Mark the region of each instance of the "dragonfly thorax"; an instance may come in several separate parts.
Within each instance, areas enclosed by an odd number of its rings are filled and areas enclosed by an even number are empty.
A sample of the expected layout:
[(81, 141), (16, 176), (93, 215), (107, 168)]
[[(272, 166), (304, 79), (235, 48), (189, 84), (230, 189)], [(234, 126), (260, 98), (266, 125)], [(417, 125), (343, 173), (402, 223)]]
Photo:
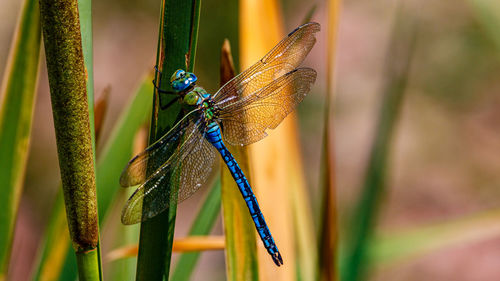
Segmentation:
[(201, 105), (204, 100), (210, 97), (210, 95), (201, 87), (194, 87), (193, 89), (185, 94), (183, 98), (183, 102), (188, 105), (194, 106)]
[(207, 121), (208, 120), (212, 120), (214, 117), (214, 112), (215, 114), (214, 108), (211, 103), (211, 100), (208, 98), (202, 102), (201, 106), (203, 110), (204, 115)]
[(184, 96), (183, 101), (185, 104), (193, 106), (198, 106), (199, 110), (200, 108), (206, 120), (212, 120), (214, 116), (215, 112), (213, 104), (213, 100), (212, 100), (210, 95), (204, 89), (200, 87), (195, 87)]

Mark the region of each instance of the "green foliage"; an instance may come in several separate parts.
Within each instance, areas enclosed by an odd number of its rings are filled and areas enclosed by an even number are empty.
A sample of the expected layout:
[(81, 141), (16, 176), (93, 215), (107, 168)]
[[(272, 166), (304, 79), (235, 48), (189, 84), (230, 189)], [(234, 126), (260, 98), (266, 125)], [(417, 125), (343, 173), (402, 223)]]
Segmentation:
[[(75, 200), (68, 205), (71, 229), (78, 249), (76, 256), (71, 249), (62, 193), (56, 199), (41, 246), (34, 280), (76, 280), (78, 267), (81, 280), (102, 280), (97, 227), (111, 232), (112, 242), (106, 242), (106, 248), (121, 247), (135, 242), (139, 226), (118, 226), (117, 214), (132, 189), (121, 189), (118, 185), (119, 176), (130, 157), (136, 133), (151, 117), (150, 144), (161, 136), (185, 114), (178, 102), (164, 111), (159, 106), (158, 92), (153, 98), (152, 75), (146, 77), (116, 124), (95, 163), (95, 192), (92, 181), (95, 146), (93, 122), (93, 90), (92, 17), (90, 0), (71, 1), (42, 0), (48, 66), (63, 179), (67, 201)], [(352, 240), (345, 240), (341, 271), (344, 280), (361, 280), (368, 269), (377, 266), (393, 266), (403, 261), (447, 247), (494, 237), (500, 230), (495, 223), (500, 218), (497, 211), (426, 225), (374, 235), (380, 201), (387, 189), (388, 177), (391, 172), (390, 153), (394, 146), (392, 139), (406, 89), (415, 36), (414, 17), (399, 10), (388, 50), (388, 59), (382, 75), (384, 81), (383, 98), (359, 202), (356, 206), (349, 231), (339, 231), (335, 220), (337, 213), (333, 173), (334, 149), (325, 145), (322, 164), (324, 184), (321, 192), (323, 208), (313, 210), (322, 215), (317, 233), (308, 206), (308, 197), (301, 188), (303, 179), (296, 170), (288, 175), (290, 202), (282, 208), (276, 203), (274, 216), (290, 215), (293, 219), (293, 258), (284, 257), (289, 268), (281, 268), (279, 274), (292, 267), (296, 280), (335, 280), (337, 272), (333, 265), (336, 261), (337, 232), (348, 233)], [(37, 77), (40, 42), (40, 21), (36, 1), (26, 0), (2, 86), (0, 120), (0, 182), (7, 183), (0, 199), (0, 280), (5, 278), (14, 227), (26, 166)], [(429, 29), (421, 34), (425, 58), (415, 62), (416, 67), (427, 68), (414, 76), (416, 82), (423, 85), (419, 91), (435, 99), (442, 96), (454, 103), (477, 100), (477, 81), (495, 78), (498, 60), (492, 60), (500, 48), (500, 6), (493, 0), (467, 0), (472, 20), (440, 40), (435, 37), (442, 34)], [(225, 36), (230, 38), (238, 52), (239, 1), (209, 3), (202, 11), (199, 1), (166, 1), (162, 2), (158, 44), (157, 65), (161, 71), (162, 89), (167, 89), (169, 77), (173, 70), (183, 68), (193, 72), (199, 26), (201, 20), (200, 40), (201, 46), (197, 60), (199, 83), (212, 92), (217, 89), (216, 51)], [(189, 235), (208, 235), (213, 227), (222, 204), (228, 280), (257, 280), (267, 272), (262, 260), (258, 263), (255, 231), (245, 205), (227, 168), (223, 166), (222, 176), (208, 193), (192, 224)], [(176, 215), (176, 202), (171, 202), (170, 209), (142, 225), (137, 266), (134, 258), (115, 260), (104, 264), (108, 280), (132, 280), (137, 269), (137, 280), (168, 280)], [(181, 253), (170, 279), (179, 281), (191, 279), (201, 252)], [(249, 163), (244, 148), (231, 148), (247, 176)], [(334, 43), (328, 46), (329, 78), (333, 77)], [(72, 11), (53, 10), (52, 3), (63, 3)], [(70, 182), (82, 183), (84, 190), (68, 187)], [(85, 141), (84, 145), (71, 141), (68, 134)], [(93, 218), (83, 227), (81, 221), (82, 215)], [(166, 104), (176, 97), (166, 95), (161, 103)], [(314, 11), (303, 10), (306, 19), (312, 17)], [(91, 239), (76, 235), (88, 230)], [(328, 121), (323, 131), (330, 134)], [(322, 33), (333, 31), (324, 27)], [(326, 118), (333, 108), (327, 108)], [(80, 30), (81, 42), (77, 37)]]
[(367, 264), (367, 247), (373, 232), (379, 207), (379, 203), (386, 189), (386, 181), (388, 170), (389, 154), (391, 146), (393, 133), (399, 114), (407, 83), (409, 68), (415, 42), (415, 23), (407, 20), (403, 8), (400, 7), (393, 27), (392, 36), (387, 55), (385, 74), (386, 80), (383, 90), (383, 97), (378, 119), (376, 135), (372, 143), (371, 152), (362, 188), (362, 193), (351, 224), (351, 238), (348, 242), (345, 264), (341, 268), (341, 278), (345, 281), (363, 280)]
[[(248, 280), (258, 280), (258, 264), (256, 242), (253, 223), (247, 208), (246, 204), (241, 195), (238, 187), (225, 163), (221, 161), (221, 195), (225, 237), (226, 245), (227, 279), (231, 281)], [(220, 85), (222, 86), (235, 76), (235, 71), (229, 41), (226, 40), (222, 46), (220, 70)], [(238, 159), (240, 167), (245, 175), (250, 179), (249, 168), (249, 162), (247, 148), (241, 147), (227, 146), (233, 156)]]
[(98, 208), (100, 212), (99, 220), (102, 221), (112, 205), (113, 199), (117, 194), (120, 189), (118, 180), (123, 168), (130, 159), (132, 153), (134, 137), (140, 127), (144, 125), (147, 121), (147, 117), (151, 112), (151, 102), (153, 87), (151, 82), (152, 77), (148, 75), (141, 80), (140, 86), (136, 91), (134, 95), (126, 107), (115, 125), (111, 134), (104, 146), (101, 154), (98, 156), (96, 169), (97, 173), (96, 181), (98, 188)]
[[(146, 76), (130, 101), (128, 105), (123, 111), (101, 153), (98, 157), (96, 170), (97, 174), (96, 181), (98, 188), (98, 209), (101, 210), (99, 219), (101, 223), (108, 212), (115, 197), (120, 190), (117, 180), (123, 168), (128, 161), (132, 152), (134, 136), (140, 127), (146, 122), (151, 110), (151, 90), (152, 92), (151, 76)], [(60, 253), (62, 240), (66, 240), (60, 235), (67, 231), (65, 225), (60, 223), (61, 220), (66, 221), (62, 200), (56, 200), (49, 221), (48, 229), (45, 240), (46, 247), (44, 247), (40, 264), (35, 280), (55, 280), (55, 279), (44, 277), (43, 272), (50, 272), (50, 275), (57, 279), (60, 273), (61, 275), (60, 280), (71, 280), (76, 278), (75, 271), (71, 269), (74, 262), (73, 255), (68, 247), (61, 249), (68, 252), (62, 255)], [(61, 264), (64, 263), (63, 269), (55, 264)]]
[[(221, 184), (219, 178), (213, 185), (213, 186), (207, 195), (203, 204), (197, 213), (197, 215), (192, 224), (189, 234), (191, 236), (195, 236), (208, 235), (213, 227), (217, 217), (219, 215), (221, 203)], [(182, 281), (189, 281), (201, 253), (197, 252), (191, 253), (183, 253), (179, 258), (171, 277), (171, 280)]]
[(500, 232), (500, 228), (497, 223), (500, 218), (500, 210), (493, 209), (462, 217), (437, 223), (433, 223), (419, 226), (411, 229), (386, 231), (373, 238), (368, 249), (369, 264), (378, 265), (394, 265), (406, 260), (455, 246), (459, 246), (485, 240), (496, 237)]
[[(40, 281), (58, 280), (65, 262), (70, 262), (75, 263), (74, 258), (70, 259), (65, 257), (74, 257), (74, 255), (70, 249), (70, 243), (69, 234), (67, 230), (67, 225), (66, 214), (64, 208), (64, 201), (62, 191), (59, 191), (56, 197), (50, 218), (49, 218), (46, 231), (38, 250), (38, 263), (36, 267), (36, 271), (32, 279)], [(74, 280), (76, 277), (76, 267), (72, 275)]]
[[(161, 81), (169, 81), (171, 73), (180, 68), (192, 72), (194, 67), (200, 10), (200, 1), (178, 1), (168, 0), (162, 2), (161, 16), (159, 32), (157, 60), (156, 64), (162, 72)], [(177, 203), (176, 198), (172, 198), (168, 209), (155, 217), (141, 224), (137, 270), (137, 281), (168, 279), (170, 268)], [(158, 93), (155, 97), (151, 124), (150, 143), (156, 141), (182, 117), (180, 103), (175, 103), (166, 110), (162, 110), (159, 105)], [(177, 97), (171, 96), (164, 99), (166, 104)], [(164, 82), (160, 87), (164, 89), (171, 86)], [(155, 76), (155, 81), (160, 81), (159, 77)], [(174, 189), (173, 193), (178, 193)], [(170, 179), (174, 181), (179, 179)], [(171, 186), (179, 186), (175, 184)]]
[(491, 0), (468, 0), (469, 4), (473, 9), (472, 10), (475, 14), (478, 21), (484, 29), (485, 32), (488, 36), (494, 43), (498, 50), (500, 50), (500, 28), (499, 30), (500, 22), (500, 6), (497, 1)]
[(0, 106), (0, 181), (3, 187), (0, 201), (0, 280), (5, 276), (8, 265), (16, 217), (21, 193), (28, 154), (34, 107), (38, 70), (41, 34), (40, 29), (38, 0), (25, 0), (21, 18), (17, 27), (10, 52), (8, 64), (2, 85)]
[[(128, 192), (119, 186), (118, 180), (123, 169), (129, 160), (133, 150), (135, 136), (139, 129), (146, 124), (151, 113), (151, 104), (153, 88), (151, 75), (147, 75), (142, 80), (139, 88), (123, 111), (101, 153), (98, 157), (97, 166), (97, 180), (99, 204), (101, 226), (109, 224), (108, 220), (112, 218), (116, 220), (118, 217), (111, 217), (113, 208), (122, 209), (124, 201), (133, 190), (128, 190)], [(113, 278), (110, 280), (130, 280), (135, 274), (134, 265), (132, 260), (124, 260), (112, 263), (108, 268), (107, 273), (111, 274)], [(112, 239), (113, 247), (136, 242), (130, 239), (136, 236), (137, 226), (121, 226), (114, 229), (117, 237)], [(117, 224), (122, 224), (119, 220)]]
[[(227, 273), (227, 278), (232, 281), (247, 280), (258, 280), (258, 271), (256, 242), (253, 223), (245, 203), (238, 190), (238, 188), (227, 167), (223, 164), (221, 181), (222, 187), (222, 201), (224, 225), (224, 232), (226, 237)], [(240, 167), (245, 174), (248, 175), (248, 162), (246, 152), (243, 148), (229, 148), (234, 157), (238, 157)]]

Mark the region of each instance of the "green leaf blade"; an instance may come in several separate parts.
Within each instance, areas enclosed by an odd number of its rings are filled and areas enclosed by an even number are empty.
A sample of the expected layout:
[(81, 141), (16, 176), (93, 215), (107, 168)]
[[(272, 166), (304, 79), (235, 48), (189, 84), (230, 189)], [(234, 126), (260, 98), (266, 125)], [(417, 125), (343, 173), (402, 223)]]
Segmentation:
[[(226, 269), (227, 279), (231, 281), (248, 280), (259, 280), (257, 249), (254, 224), (245, 201), (241, 195), (239, 188), (228, 168), (226, 164), (222, 160), (221, 165), (221, 192), (223, 216), (223, 221), (226, 244)], [(229, 41), (225, 40), (221, 51), (220, 84), (222, 86), (235, 76), (234, 66)], [(228, 148), (238, 162), (244, 174), (250, 179), (248, 151), (246, 147), (237, 147), (228, 145)]]
[(41, 35), (39, 19), (39, 8), (38, 1), (26, 0), (23, 9), (17, 28), (9, 57), (9, 61), (2, 84), (0, 116), (0, 152), (1, 156), (0, 163), (0, 182), (4, 185), (3, 194), (0, 198), (1, 209), (0, 214), (0, 279), (6, 274), (15, 222), (21, 193), (29, 147), (29, 140), (31, 131), (38, 72)]
[[(214, 184), (214, 185), (208, 193), (206, 199), (198, 212), (196, 217), (192, 224), (189, 234), (191, 236), (204, 235), (208, 235), (216, 222), (216, 219), (220, 211), (221, 201), (221, 183), (219, 178)], [(201, 253), (197, 252), (193, 252), (191, 253), (183, 253), (179, 258), (171, 277), (172, 280), (181, 281), (189, 281)]]
[[(170, 81), (170, 75), (178, 68), (193, 72), (198, 30), (198, 24), (200, 9), (200, 1), (180, 1), (168, 0), (162, 2), (157, 61), (157, 65), (161, 71), (161, 81)], [(172, 198), (168, 209), (151, 219), (141, 224), (136, 280), (168, 280), (173, 242), (177, 203), (177, 198)], [(158, 93), (156, 92), (151, 123), (150, 144), (157, 140), (182, 118), (181, 104), (174, 102), (172, 106), (165, 110), (160, 109)], [(164, 94), (165, 104), (177, 98), (174, 94), (167, 98)], [(163, 90), (170, 86), (165, 83), (158, 86)], [(159, 80), (156, 74), (155, 81)], [(177, 179), (169, 179), (172, 181)]]
[(119, 178), (132, 153), (134, 137), (139, 128), (146, 123), (151, 110), (151, 93), (153, 88), (151, 75), (147, 75), (142, 81), (138, 89), (119, 118), (110, 136), (98, 158), (96, 168), (97, 172), (96, 181), (98, 189), (98, 207), (100, 211), (99, 220), (103, 220), (112, 203), (114, 198), (121, 187), (119, 185)]
[(387, 52), (384, 76), (387, 77), (384, 85), (382, 103), (378, 113), (377, 130), (371, 149), (369, 161), (366, 169), (360, 198), (354, 214), (350, 231), (350, 240), (347, 245), (346, 258), (341, 260), (341, 279), (347, 281), (364, 280), (368, 263), (367, 255), (369, 242), (372, 236), (379, 208), (379, 202), (387, 188), (387, 178), (389, 170), (390, 153), (393, 133), (396, 127), (406, 88), (413, 50), (415, 45), (416, 25), (415, 19), (409, 17), (401, 5), (397, 13), (397, 17), (394, 23), (391, 38)]

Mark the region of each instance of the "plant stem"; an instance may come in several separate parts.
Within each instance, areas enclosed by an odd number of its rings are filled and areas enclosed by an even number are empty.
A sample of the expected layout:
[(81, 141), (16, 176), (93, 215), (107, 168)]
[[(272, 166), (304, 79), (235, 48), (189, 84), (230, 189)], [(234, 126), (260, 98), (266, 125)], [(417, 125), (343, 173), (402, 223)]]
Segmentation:
[(40, 6), (41, 18), (47, 64), (57, 146), (68, 224), (72, 241), (78, 260), (80, 280), (99, 280), (99, 259), (96, 248), (99, 240), (96, 190), (94, 167), (94, 160), (85, 73), (78, 9), (78, 2), (74, 0), (40, 0)]
[[(224, 231), (226, 240), (226, 270), (227, 280), (231, 281), (244, 280), (259, 280), (258, 262), (256, 240), (254, 226), (246, 204), (233, 177), (225, 163), (221, 161), (221, 193)], [(223, 85), (235, 76), (235, 72), (229, 41), (225, 40), (221, 52), (220, 85)], [(226, 145), (238, 162), (244, 174), (250, 179), (248, 156), (247, 147), (234, 146)]]
[[(141, 85), (120, 116), (101, 152), (98, 156), (96, 169), (97, 173), (96, 182), (98, 187), (98, 204), (100, 225), (102, 226), (104, 217), (109, 211), (113, 199), (120, 190), (117, 182), (123, 167), (128, 162), (132, 149), (135, 132), (146, 122), (150, 115), (151, 108), (150, 95), (152, 89), (151, 76), (147, 75), (142, 81)], [(32, 280), (48, 281), (53, 280), (73, 280), (77, 278), (74, 258), (69, 247), (69, 238), (67, 234), (63, 236), (67, 224), (64, 209), (63, 195), (59, 193), (52, 209), (44, 239), (44, 248), (39, 251), (40, 262), (37, 271)], [(96, 122), (96, 134), (100, 131)], [(95, 141), (99, 142), (97, 136)]]
[(332, 111), (332, 105), (334, 89), (334, 72), (337, 34), (339, 18), (340, 0), (330, 0), (328, 4), (329, 6), (328, 20), (327, 63), (327, 88), (323, 145), (322, 165), (323, 170), (322, 181), (322, 206), (320, 223), (318, 255), (319, 265), (319, 280), (324, 281), (333, 280), (339, 280), (337, 263), (338, 254), (338, 227), (336, 195), (335, 178), (334, 143), (334, 131), (330, 119)]
[(100, 260), (99, 255), (100, 254), (97, 248), (84, 252), (76, 252), (77, 263), (79, 270), (79, 280), (101, 280), (100, 269), (99, 263), (96, 263), (96, 261)]
[[(162, 4), (157, 59), (157, 65), (161, 72), (161, 81), (165, 81), (159, 87), (163, 90), (171, 88), (168, 84), (170, 76), (175, 70), (181, 68), (193, 72), (197, 38), (200, 4), (200, 0), (184, 1), (164, 0)], [(141, 224), (137, 271), (136, 280), (167, 280), (169, 275), (176, 215), (177, 198), (172, 198), (167, 210), (155, 217)], [(166, 110), (161, 110), (159, 95), (156, 90), (151, 125), (150, 144), (158, 139), (181, 118), (183, 113), (179, 103), (175, 103)], [(166, 104), (178, 97), (174, 95), (162, 95)], [(155, 76), (155, 81), (160, 81), (159, 77)], [(178, 193), (173, 190), (173, 194)]]

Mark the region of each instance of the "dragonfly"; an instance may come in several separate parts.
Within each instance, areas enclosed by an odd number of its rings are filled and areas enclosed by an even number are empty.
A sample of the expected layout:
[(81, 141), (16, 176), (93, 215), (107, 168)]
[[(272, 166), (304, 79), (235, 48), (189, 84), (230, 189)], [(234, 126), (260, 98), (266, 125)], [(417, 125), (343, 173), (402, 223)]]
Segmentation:
[(196, 85), (197, 78), (195, 74), (179, 69), (173, 73), (170, 83), (174, 92), (188, 109), (186, 114), (163, 136), (129, 161), (120, 178), (120, 184), (125, 187), (140, 185), (131, 196), (124, 207), (121, 218), (123, 224), (133, 224), (147, 220), (167, 209), (172, 199), (180, 201), (185, 200), (201, 187), (210, 176), (217, 154), (221, 156), (235, 181), (244, 200), (263, 244), (277, 266), (284, 264), (282, 257), (267, 225), (256, 198), (248, 181), (235, 159), (224, 143), (239, 146), (249, 145), (266, 137), (268, 129), (275, 129), (288, 114), (292, 112), (308, 93), (317, 76), (315, 69), (299, 66), (311, 50), (316, 41), (315, 34), (321, 30), (318, 23), (311, 22), (300, 26), (290, 33), (260, 60), (225, 84), (214, 94), (210, 94), (201, 87)]

